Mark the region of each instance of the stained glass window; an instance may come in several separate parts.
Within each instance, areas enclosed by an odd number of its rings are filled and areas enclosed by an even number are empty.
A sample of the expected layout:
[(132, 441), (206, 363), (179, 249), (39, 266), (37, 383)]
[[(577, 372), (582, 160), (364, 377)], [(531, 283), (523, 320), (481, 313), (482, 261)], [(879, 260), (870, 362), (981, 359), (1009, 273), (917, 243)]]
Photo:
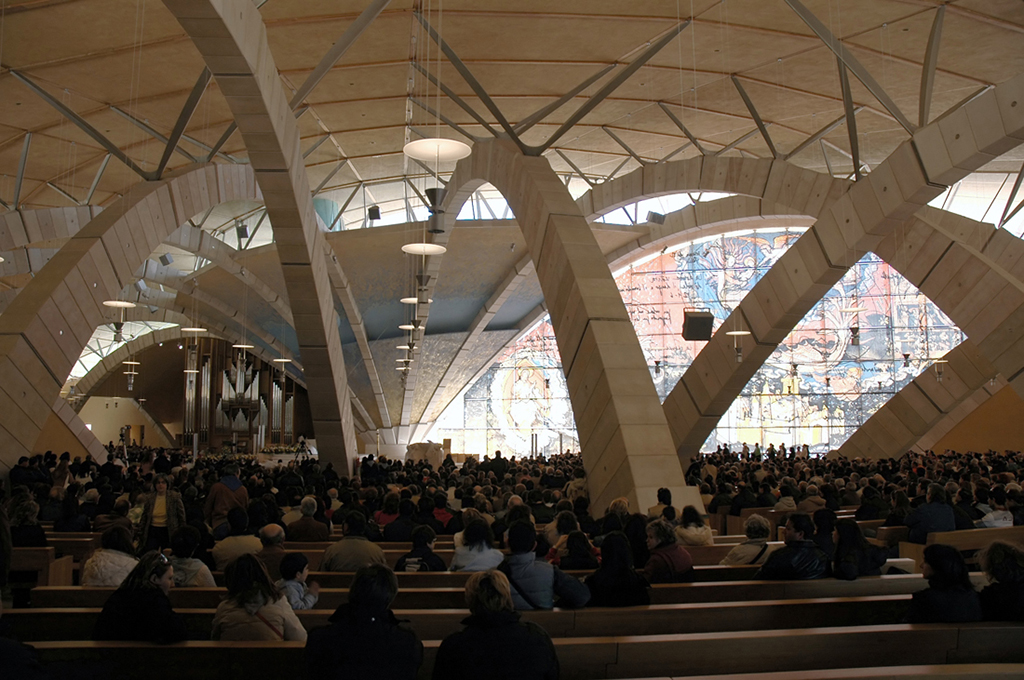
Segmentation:
[[(961, 342), (963, 336), (956, 326), (912, 285), (873, 254), (868, 254), (816, 304), (747, 384), (705, 444), (705, 450), (719, 443), (808, 444), (814, 452), (838, 447), (889, 398), (938, 358)], [(714, 313), (717, 327), (801, 233), (800, 229), (740, 232), (694, 241), (665, 251), (617, 273), (616, 279), (635, 328), (662, 402), (705, 343), (685, 341), (680, 334), (685, 309), (704, 308)], [(482, 453), (500, 449), (511, 456), (578, 448), (571, 406), (552, 329), (546, 318), (505, 351), (483, 377), (467, 389), (440, 417), (432, 439), (453, 438), (453, 452)], [(750, 344), (749, 336), (736, 342)]]

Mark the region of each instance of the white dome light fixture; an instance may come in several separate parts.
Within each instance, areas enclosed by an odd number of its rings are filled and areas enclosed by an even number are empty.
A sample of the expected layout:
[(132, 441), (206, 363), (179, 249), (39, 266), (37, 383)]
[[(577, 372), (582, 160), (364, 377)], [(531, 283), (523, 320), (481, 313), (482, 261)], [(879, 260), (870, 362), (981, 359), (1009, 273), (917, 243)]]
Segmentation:
[(402, 251), (411, 255), (430, 256), (443, 254), (447, 251), (446, 247), (437, 244), (421, 242), (406, 244), (402, 246)]
[(733, 330), (731, 331), (727, 331), (726, 334), (728, 336), (738, 337), (743, 336), (748, 336), (752, 333), (748, 330)]
[(457, 140), (435, 137), (411, 141), (404, 146), (403, 152), (407, 157), (424, 162), (451, 162), (460, 160), (470, 155), (471, 149), (469, 145)]
[(275, 358), (271, 360), (275, 363), (280, 363), (282, 364), (291, 363), (291, 359), (285, 358)]
[(232, 346), (233, 348), (242, 349), (253, 349), (255, 345), (240, 343), (238, 344), (233, 344)]
[(134, 308), (138, 305), (132, 302), (119, 300), (105, 300), (102, 304), (107, 307), (113, 308), (124, 309), (129, 309)]
[(202, 333), (207, 332), (207, 329), (202, 327), (194, 326), (192, 327), (187, 327), (181, 328), (181, 332), (196, 333)]

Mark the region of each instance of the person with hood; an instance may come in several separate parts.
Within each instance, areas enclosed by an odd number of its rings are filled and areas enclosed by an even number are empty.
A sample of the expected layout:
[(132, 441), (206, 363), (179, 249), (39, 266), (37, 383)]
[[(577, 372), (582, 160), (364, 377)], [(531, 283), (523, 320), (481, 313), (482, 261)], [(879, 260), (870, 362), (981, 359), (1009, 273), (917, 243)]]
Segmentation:
[(307, 634), (288, 601), (271, 580), (263, 564), (253, 554), (243, 554), (229, 564), (225, 570), (225, 584), (227, 588), (227, 597), (218, 607), (214, 616), (211, 640), (225, 640), (306, 641)]
[(518, 678), (524, 680), (556, 680), (560, 673), (556, 650), (550, 638), (543, 628), (531, 622), (523, 622), (513, 603), (512, 591), (507, 577), (497, 569), (473, 574), (466, 584), (466, 599), (471, 615), (462, 621), (464, 629), (446, 637), (438, 649), (432, 677), (436, 680), (457, 680), (481, 678)]
[(692, 546), (707, 545), (713, 545), (712, 530), (705, 523), (699, 511), (693, 506), (684, 506), (680, 524), (674, 530), (679, 543)]
[(180, 528), (186, 525), (185, 507), (180, 494), (170, 488), (169, 476), (159, 473), (153, 480), (154, 491), (146, 498), (140, 523), (141, 534), (140, 543), (143, 552), (151, 550), (161, 550), (170, 547), (170, 537)]
[(305, 649), (308, 677), (320, 680), (375, 680), (382, 678), (397, 680), (415, 680), (423, 658), (423, 645), (407, 623), (396, 618), (390, 608), (398, 591), (398, 582), (393, 572), (386, 566), (375, 564), (358, 569), (349, 590), (347, 603), (340, 605), (328, 619), (329, 625), (313, 629), (309, 633)]
[(82, 567), (81, 578), (81, 586), (106, 587), (119, 587), (139, 562), (134, 556), (135, 552), (130, 533), (122, 527), (116, 526), (108, 529), (101, 535), (101, 548), (95, 551)]
[(230, 534), (230, 526), (227, 521), (229, 511), (236, 508), (243, 510), (247, 509), (249, 500), (247, 489), (238, 477), (239, 469), (236, 464), (228, 464), (223, 469), (223, 474), (219, 481), (211, 486), (205, 503), (204, 512), (208, 525), (212, 527), (214, 537), (219, 540)]
[(208, 566), (193, 556), (201, 543), (201, 534), (196, 528), (186, 525), (177, 530), (171, 537), (171, 547), (173, 554), (171, 558), (171, 563), (174, 568), (174, 582), (176, 587), (216, 587), (216, 583)]

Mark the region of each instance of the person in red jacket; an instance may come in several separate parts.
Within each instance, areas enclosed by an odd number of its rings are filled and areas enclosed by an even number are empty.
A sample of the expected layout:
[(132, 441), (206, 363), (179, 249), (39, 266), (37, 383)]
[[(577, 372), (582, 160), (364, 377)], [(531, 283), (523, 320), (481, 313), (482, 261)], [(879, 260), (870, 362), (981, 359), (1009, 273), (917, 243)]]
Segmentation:
[(223, 469), (221, 479), (211, 487), (205, 505), (204, 512), (207, 522), (213, 529), (212, 533), (215, 539), (220, 540), (227, 536), (230, 532), (230, 527), (227, 521), (228, 512), (234, 508), (247, 509), (249, 500), (247, 490), (238, 476), (239, 470), (237, 464), (228, 464)]

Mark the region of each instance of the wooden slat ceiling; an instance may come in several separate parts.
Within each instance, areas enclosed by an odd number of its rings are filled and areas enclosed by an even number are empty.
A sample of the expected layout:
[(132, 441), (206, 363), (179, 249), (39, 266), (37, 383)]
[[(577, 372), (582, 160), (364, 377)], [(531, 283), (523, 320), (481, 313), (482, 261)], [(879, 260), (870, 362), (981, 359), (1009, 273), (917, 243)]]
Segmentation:
[[(326, 196), (344, 200), (354, 183), (393, 180), (423, 171), (407, 164), (401, 153), (410, 122), (419, 129), (434, 129), (433, 118), (409, 102), (409, 94), (437, 105), (436, 89), (410, 67), (413, 58), (438, 72), (437, 50), (414, 17), (414, 10), (425, 12), (513, 124), (610, 64), (627, 65), (653, 41), (693, 13), (693, 24), (555, 144), (588, 174), (607, 175), (629, 156), (601, 127), (607, 127), (643, 158), (659, 159), (687, 141), (657, 104), (668, 103), (706, 147), (716, 151), (755, 127), (729, 76), (737, 75), (766, 123), (775, 145), (783, 155), (843, 111), (835, 58), (783, 0), (631, 0), (522, 0), (513, 4), (481, 0), (448, 0), (438, 21), (438, 0), (394, 0), (307, 99), (312, 110), (299, 120), (305, 149), (330, 132), (331, 138), (306, 159), (313, 187), (344, 157), (351, 163), (331, 179)], [(70, 205), (47, 181), (83, 201), (105, 151), (10, 74), (11, 68), (25, 74), (88, 121), (145, 169), (155, 168), (164, 147), (111, 108), (125, 110), (167, 136), (204, 64), (193, 46), (159, 0), (7, 0), (0, 24), (0, 200), (12, 201), (25, 132), (33, 135), (21, 196), (24, 209)], [(805, 0), (805, 5), (845, 42), (911, 121), (917, 121), (921, 67), (938, 0)], [(933, 118), (981, 86), (999, 83), (1024, 69), (1024, 4), (1017, 0), (957, 0), (947, 5), (931, 110)], [(261, 9), (283, 82), (294, 91), (366, 5), (364, 0), (269, 0)], [(865, 109), (857, 116), (861, 157), (869, 166), (880, 161), (907, 135), (871, 94), (851, 77), (854, 100)], [(203, 144), (213, 144), (232, 120), (215, 82), (210, 84), (186, 132)], [(614, 71), (524, 135), (526, 143), (540, 144), (601, 86)], [(107, 204), (141, 179), (114, 160), (100, 182), (93, 203)], [(493, 126), (497, 121), (447, 62), (440, 64), (441, 79)], [(836, 174), (852, 172), (846, 126), (841, 125), (825, 137)], [(441, 100), (442, 112), (472, 135), (490, 134), (451, 101)], [(729, 153), (767, 156), (767, 144), (756, 134)], [(792, 160), (824, 172), (822, 149), (816, 144)], [(992, 163), (988, 170), (1017, 171), (1023, 156), (1019, 150)], [(236, 133), (223, 150), (244, 160), (247, 151)], [(570, 169), (552, 150), (546, 155), (558, 171)], [(175, 153), (169, 168), (185, 165), (188, 159)], [(184, 141), (183, 148), (197, 156), (203, 149)], [(442, 125), (442, 135), (462, 137)], [(695, 155), (692, 147), (676, 158)]]

